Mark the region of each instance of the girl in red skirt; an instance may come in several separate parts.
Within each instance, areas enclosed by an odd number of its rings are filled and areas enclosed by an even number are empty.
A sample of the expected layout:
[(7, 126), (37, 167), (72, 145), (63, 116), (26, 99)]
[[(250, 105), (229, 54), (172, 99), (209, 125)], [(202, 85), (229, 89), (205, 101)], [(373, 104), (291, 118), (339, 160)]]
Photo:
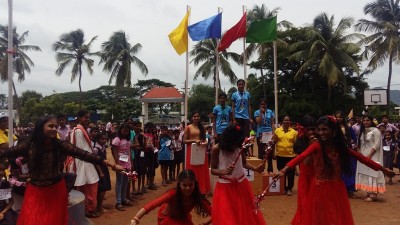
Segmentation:
[[(193, 225), (191, 214), (192, 209), (196, 207), (196, 211), (204, 216), (208, 215), (211, 211), (211, 204), (200, 194), (199, 185), (192, 170), (183, 170), (179, 175), (176, 189), (171, 189), (158, 198), (145, 205), (135, 216), (131, 221), (131, 225), (139, 224), (140, 219), (146, 214), (158, 207), (160, 207), (158, 214), (158, 225)], [(201, 224), (205, 225), (210, 224), (211, 220), (210, 219)]]
[(242, 143), (245, 137), (243, 130), (236, 124), (230, 124), (223, 132), (219, 143), (213, 146), (211, 154), (211, 173), (219, 177), (213, 196), (212, 206), (212, 225), (236, 225), (240, 224), (253, 225), (265, 225), (266, 223), (262, 213), (256, 212), (255, 201), (253, 193), (249, 182), (245, 177), (243, 170), (243, 168), (249, 169), (260, 173), (265, 169), (262, 163), (256, 167), (246, 163), (245, 151), (244, 150), (235, 165), (232, 164), (240, 152)]
[(276, 177), (282, 176), (289, 168), (293, 168), (305, 160), (308, 156), (312, 156), (314, 168), (314, 178), (311, 184), (309, 193), (306, 199), (303, 221), (303, 225), (318, 225), (322, 224), (343, 225), (354, 225), (354, 223), (348, 198), (346, 188), (341, 177), (342, 173), (347, 174), (351, 173), (350, 165), (350, 157), (354, 157), (362, 163), (375, 170), (380, 170), (389, 176), (394, 176), (394, 172), (385, 168), (359, 153), (348, 149), (343, 133), (341, 131), (339, 124), (333, 116), (326, 116), (320, 118), (317, 123), (318, 142), (313, 143), (300, 155), (287, 164)]
[(61, 173), (66, 157), (69, 156), (78, 157), (83, 160), (94, 163), (106, 165), (111, 167), (115, 170), (122, 171), (122, 167), (108, 162), (95, 155), (76, 147), (68, 142), (57, 139), (57, 121), (55, 116), (44, 116), (37, 121), (31, 137), (26, 141), (8, 149), (0, 151), (0, 157), (14, 157), (23, 156), (28, 162), (28, 166), (30, 173), (30, 181), (27, 186), (21, 211), (18, 220), (17, 225), (68, 225), (68, 195), (64, 178)]
[[(185, 169), (189, 170), (189, 169), (193, 171), (199, 183), (200, 192), (205, 195), (209, 193), (211, 190), (208, 159), (206, 149), (207, 142), (206, 141), (206, 133), (205, 129), (200, 120), (200, 115), (197, 111), (192, 114), (192, 123), (185, 128), (183, 141), (186, 145), (185, 164)], [(193, 153), (192, 146), (194, 145), (199, 146), (200, 150), (204, 150), (203, 155), (198, 157), (203, 157), (201, 161), (205, 161), (201, 164), (196, 164), (192, 162), (193, 158), (192, 157), (192, 151)]]
[[(300, 174), (298, 182), (298, 191), (297, 210), (294, 217), (291, 222), (292, 225), (303, 225), (303, 218), (305, 207), (306, 199), (308, 195), (312, 181), (314, 177), (314, 171), (312, 157), (308, 156), (299, 166), (300, 170)], [(304, 116), (301, 122), (301, 127), (298, 127), (298, 136), (294, 144), (293, 149), (297, 155), (301, 154), (310, 144), (316, 140), (316, 118), (309, 116)]]

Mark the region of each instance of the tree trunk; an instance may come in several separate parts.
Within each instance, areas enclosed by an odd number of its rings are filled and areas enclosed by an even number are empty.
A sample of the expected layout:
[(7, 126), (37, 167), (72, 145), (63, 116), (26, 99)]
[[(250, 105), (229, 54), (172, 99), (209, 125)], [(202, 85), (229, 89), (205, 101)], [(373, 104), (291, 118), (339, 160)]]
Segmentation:
[(390, 114), (390, 91), (391, 83), (392, 71), (393, 55), (391, 52), (389, 59), (389, 70), (387, 86), (387, 108), (386, 113), (388, 117)]
[(82, 108), (82, 103), (83, 95), (81, 87), (81, 81), (82, 75), (81, 62), (79, 65), (79, 89), (80, 93), (79, 106), (80, 111)]
[(265, 102), (267, 98), (266, 97), (266, 92), (265, 81), (265, 77), (264, 76), (262, 66), (260, 69), (262, 81), (263, 90), (264, 98)]
[(328, 103), (329, 108), (331, 104), (331, 97), (332, 87), (329, 83), (328, 85), (328, 100), (327, 98), (328, 102)]

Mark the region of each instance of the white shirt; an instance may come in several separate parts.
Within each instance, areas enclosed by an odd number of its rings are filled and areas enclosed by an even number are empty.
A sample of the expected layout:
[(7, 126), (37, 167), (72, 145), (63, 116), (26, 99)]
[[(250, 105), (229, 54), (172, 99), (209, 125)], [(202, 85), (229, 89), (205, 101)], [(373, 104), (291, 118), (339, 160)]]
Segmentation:
[[(93, 184), (99, 181), (98, 173), (97, 172), (93, 164), (82, 160), (78, 159), (75, 158), (75, 162), (77, 171), (76, 172), (77, 176), (74, 187), (75, 186), (81, 186), (87, 184)], [(75, 131), (73, 135), (71, 135), (71, 143), (74, 143), (74, 139), (76, 140), (75, 145), (79, 148), (92, 153), (91, 143), (87, 142), (83, 133), (81, 129), (75, 129)]]

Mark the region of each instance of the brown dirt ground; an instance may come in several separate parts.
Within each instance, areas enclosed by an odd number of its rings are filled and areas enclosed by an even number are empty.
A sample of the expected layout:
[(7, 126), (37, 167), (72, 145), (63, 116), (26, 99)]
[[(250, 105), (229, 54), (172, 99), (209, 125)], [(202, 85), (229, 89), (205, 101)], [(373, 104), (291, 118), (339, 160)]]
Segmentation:
[[(364, 202), (362, 198), (366, 194), (362, 192), (356, 193), (361, 199), (350, 199), (354, 220), (356, 225), (396, 225), (400, 224), (400, 216), (399, 212), (400, 200), (400, 176), (394, 177), (394, 185), (386, 185), (387, 191), (385, 194), (379, 196), (378, 202)], [(96, 225), (129, 225), (131, 219), (144, 204), (160, 195), (170, 188), (174, 188), (177, 182), (175, 182), (166, 187), (161, 187), (157, 190), (153, 191), (148, 191), (148, 193), (143, 195), (134, 206), (126, 208), (124, 212), (114, 210), (115, 202), (115, 193), (113, 190), (106, 193), (106, 198), (104, 206), (110, 210), (99, 217), (91, 220)], [(284, 195), (278, 196), (267, 196), (262, 203), (262, 210), (268, 225), (289, 225), (292, 218), (296, 210), (297, 198), (296, 186), (295, 185), (293, 196), (288, 196)], [(158, 210), (154, 210), (140, 220), (140, 224), (153, 225), (157, 225), (157, 214)], [(204, 219), (199, 216), (194, 212), (192, 212), (193, 220), (194, 224), (200, 224)], [(158, 168), (155, 182), (160, 184), (161, 180), (159, 169)], [(111, 172), (112, 185), (114, 185), (115, 175)], [(208, 199), (212, 202), (212, 196)], [(399, 173), (398, 169), (394, 170)], [(296, 183), (297, 185), (297, 176)]]

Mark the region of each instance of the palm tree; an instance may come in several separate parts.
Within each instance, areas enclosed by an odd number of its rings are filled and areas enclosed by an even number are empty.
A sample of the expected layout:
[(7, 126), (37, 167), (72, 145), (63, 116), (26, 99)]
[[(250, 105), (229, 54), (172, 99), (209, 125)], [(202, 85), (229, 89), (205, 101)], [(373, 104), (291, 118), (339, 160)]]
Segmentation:
[(140, 43), (138, 43), (132, 46), (128, 41), (126, 34), (122, 31), (118, 31), (113, 34), (108, 40), (102, 44), (102, 50), (100, 54), (101, 58), (100, 63), (104, 63), (103, 70), (111, 73), (109, 84), (111, 84), (114, 78), (116, 87), (131, 87), (131, 80), (132, 76), (131, 63), (135, 64), (138, 68), (144, 75), (148, 75), (148, 70), (146, 65), (138, 58), (135, 55), (141, 50), (142, 46)]
[[(316, 69), (319, 75), (324, 77), (326, 80), (328, 88), (328, 102), (330, 102), (332, 88), (340, 81), (345, 82), (343, 69), (348, 68), (359, 74), (359, 68), (356, 54), (360, 51), (359, 45), (349, 42), (355, 38), (362, 38), (364, 36), (356, 33), (346, 34), (348, 29), (352, 26), (354, 20), (349, 17), (341, 19), (337, 27), (335, 27), (334, 16), (328, 17), (327, 13), (322, 13), (314, 19), (313, 24), (306, 28), (306, 32), (307, 40), (296, 43), (289, 47), (295, 52), (288, 58), (302, 63), (300, 69), (296, 72), (295, 79), (299, 79), (311, 69)], [(344, 82), (344, 87), (346, 86)]]
[[(18, 81), (21, 82), (25, 80), (25, 72), (30, 73), (31, 71), (31, 66), (34, 66), (34, 62), (30, 58), (25, 52), (30, 51), (41, 51), (40, 47), (33, 45), (24, 45), (24, 44), (29, 33), (29, 31), (25, 31), (22, 35), (17, 34), (17, 29), (18, 28), (14, 27), (13, 32), (13, 44), (15, 52), (14, 56), (13, 65), (13, 71), (18, 74)], [(8, 44), (8, 27), (0, 25), (0, 78), (2, 82), (8, 81), (8, 56), (7, 52)], [(17, 94), (14, 82), (13, 83), (14, 96), (18, 97)]]
[(219, 53), (219, 67), (217, 68), (217, 60), (215, 50), (217, 46), (217, 39), (208, 39), (200, 41), (196, 44), (190, 52), (190, 56), (194, 57), (191, 61), (196, 66), (200, 63), (204, 62), (198, 69), (195, 74), (194, 79), (196, 79), (200, 76), (207, 80), (213, 74), (214, 86), (215, 88), (218, 81), (220, 88), (220, 80), (216, 81), (216, 74), (218, 68), (229, 80), (233, 84), (237, 81), (237, 77), (233, 71), (230, 64), (227, 60), (231, 59), (239, 65), (242, 65), (242, 61), (240, 55), (236, 53), (232, 52), (228, 52), (225, 50)]
[(393, 62), (400, 62), (400, 8), (399, 4), (400, 0), (377, 0), (364, 6), (364, 14), (371, 16), (374, 20), (360, 19), (356, 25), (356, 30), (361, 31), (374, 33), (366, 37), (359, 42), (363, 44), (367, 45), (362, 55), (363, 57), (368, 59), (369, 54), (372, 54), (369, 59), (368, 67), (374, 70), (378, 67), (383, 66), (386, 61), (388, 61), (389, 73), (388, 71), (387, 92), (388, 101), (390, 101), (390, 90), (393, 66)]
[(81, 82), (82, 76), (82, 65), (85, 64), (88, 71), (91, 75), (93, 72), (93, 68), (94, 60), (88, 57), (91, 56), (96, 55), (96, 53), (91, 52), (90, 47), (91, 48), (92, 43), (96, 40), (97, 36), (93, 37), (86, 45), (84, 38), (84, 33), (81, 29), (78, 29), (61, 35), (59, 41), (55, 42), (52, 47), (55, 52), (56, 50), (56, 60), (58, 63), (58, 67), (55, 73), (59, 76), (62, 74), (64, 70), (69, 64), (73, 63), (71, 74), (71, 84), (79, 75), (79, 89), (81, 96), (82, 94)]

